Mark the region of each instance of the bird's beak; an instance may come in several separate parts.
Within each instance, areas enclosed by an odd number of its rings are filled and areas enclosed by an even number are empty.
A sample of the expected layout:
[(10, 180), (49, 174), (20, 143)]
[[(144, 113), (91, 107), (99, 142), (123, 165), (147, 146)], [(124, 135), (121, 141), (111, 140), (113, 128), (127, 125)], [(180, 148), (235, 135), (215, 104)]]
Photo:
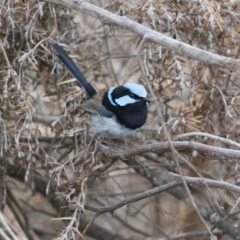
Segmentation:
[(149, 98), (145, 98), (145, 99), (149, 104), (151, 101)]

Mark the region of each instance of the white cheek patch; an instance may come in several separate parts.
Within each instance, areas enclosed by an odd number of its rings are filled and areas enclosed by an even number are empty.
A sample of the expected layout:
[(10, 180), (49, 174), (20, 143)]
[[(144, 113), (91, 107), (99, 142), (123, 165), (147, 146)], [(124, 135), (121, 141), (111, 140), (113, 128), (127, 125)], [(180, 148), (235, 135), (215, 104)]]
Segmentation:
[(120, 106), (124, 106), (128, 104), (136, 103), (138, 100), (134, 99), (127, 95), (122, 97), (121, 97), (117, 99), (115, 99), (115, 102)]
[(113, 102), (112, 96), (112, 93), (115, 88), (116, 87), (111, 87), (110, 89), (109, 87), (108, 94), (108, 98), (111, 104), (115, 106), (117, 105)]

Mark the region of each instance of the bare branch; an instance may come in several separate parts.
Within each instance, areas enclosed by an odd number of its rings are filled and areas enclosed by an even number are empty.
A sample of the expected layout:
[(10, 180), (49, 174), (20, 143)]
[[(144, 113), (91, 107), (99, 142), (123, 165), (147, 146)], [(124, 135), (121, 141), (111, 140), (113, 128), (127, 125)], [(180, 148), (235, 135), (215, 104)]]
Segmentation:
[[(239, 159), (240, 157), (240, 152), (239, 150), (235, 150), (223, 148), (216, 147), (192, 141), (173, 141), (172, 143), (175, 149), (181, 151), (192, 151), (194, 150), (206, 156), (217, 157), (231, 157)], [(144, 145), (130, 149), (126, 150), (121, 150), (109, 149), (104, 153), (110, 158), (119, 158), (126, 159), (139, 154), (149, 152), (161, 153), (167, 151), (165, 150), (170, 150), (170, 146), (168, 142), (163, 142), (159, 143), (147, 145)]]
[[(234, 192), (239, 193), (240, 193), (240, 187), (236, 185), (220, 180), (215, 180), (204, 178), (199, 178), (183, 176), (183, 177), (186, 181), (188, 184), (199, 185), (205, 186), (208, 185), (210, 187), (219, 188)], [(171, 175), (176, 177), (180, 177), (180, 175), (172, 173), (170, 173)]]
[(147, 40), (157, 43), (168, 49), (170, 49), (180, 54), (183, 54), (189, 57), (203, 62), (207, 64), (215, 64), (221, 67), (231, 70), (239, 71), (240, 67), (240, 61), (235, 59), (224, 57), (198, 48), (187, 44), (169, 37), (165, 35), (144, 26), (124, 16), (119, 16), (108, 11), (95, 5), (89, 3), (85, 1), (61, 0), (43, 0), (46, 2), (64, 6), (87, 14), (91, 16), (99, 19), (103, 22), (110, 25), (129, 30), (141, 36)]
[(161, 192), (163, 192), (177, 187), (181, 185), (182, 184), (181, 181), (173, 181), (173, 182), (166, 184), (162, 186), (158, 187), (152, 189), (136, 195), (125, 199), (115, 204), (105, 207), (97, 207), (88, 205), (84, 205), (87, 210), (93, 211), (99, 214), (101, 214), (107, 212), (112, 212), (121, 207), (127, 204), (141, 200), (155, 195)]
[(201, 136), (203, 137), (212, 139), (220, 142), (234, 146), (240, 148), (240, 144), (236, 142), (229, 139), (228, 139), (221, 137), (211, 134), (203, 132), (190, 132), (188, 133), (182, 134), (175, 137), (174, 140), (177, 140), (181, 138), (188, 137), (196, 137)]

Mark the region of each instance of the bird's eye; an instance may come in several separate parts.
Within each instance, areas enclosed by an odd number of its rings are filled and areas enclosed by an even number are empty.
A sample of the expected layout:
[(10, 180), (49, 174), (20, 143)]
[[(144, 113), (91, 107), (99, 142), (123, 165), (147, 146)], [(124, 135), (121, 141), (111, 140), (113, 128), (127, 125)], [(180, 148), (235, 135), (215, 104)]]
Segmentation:
[(135, 99), (135, 95), (132, 93), (130, 93), (129, 96), (134, 99)]

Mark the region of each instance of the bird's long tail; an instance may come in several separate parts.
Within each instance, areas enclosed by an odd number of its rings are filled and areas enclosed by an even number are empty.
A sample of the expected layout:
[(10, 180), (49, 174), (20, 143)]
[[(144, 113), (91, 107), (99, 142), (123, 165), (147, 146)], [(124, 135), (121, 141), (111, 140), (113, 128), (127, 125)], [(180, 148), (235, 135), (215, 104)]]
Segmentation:
[(73, 61), (61, 46), (55, 43), (51, 45), (52, 46), (56, 52), (56, 53), (58, 57), (63, 63), (65, 66), (75, 78), (76, 78), (77, 82), (81, 88), (84, 88), (87, 93), (89, 97), (92, 97), (97, 93), (94, 87), (88, 82), (79, 69)]

